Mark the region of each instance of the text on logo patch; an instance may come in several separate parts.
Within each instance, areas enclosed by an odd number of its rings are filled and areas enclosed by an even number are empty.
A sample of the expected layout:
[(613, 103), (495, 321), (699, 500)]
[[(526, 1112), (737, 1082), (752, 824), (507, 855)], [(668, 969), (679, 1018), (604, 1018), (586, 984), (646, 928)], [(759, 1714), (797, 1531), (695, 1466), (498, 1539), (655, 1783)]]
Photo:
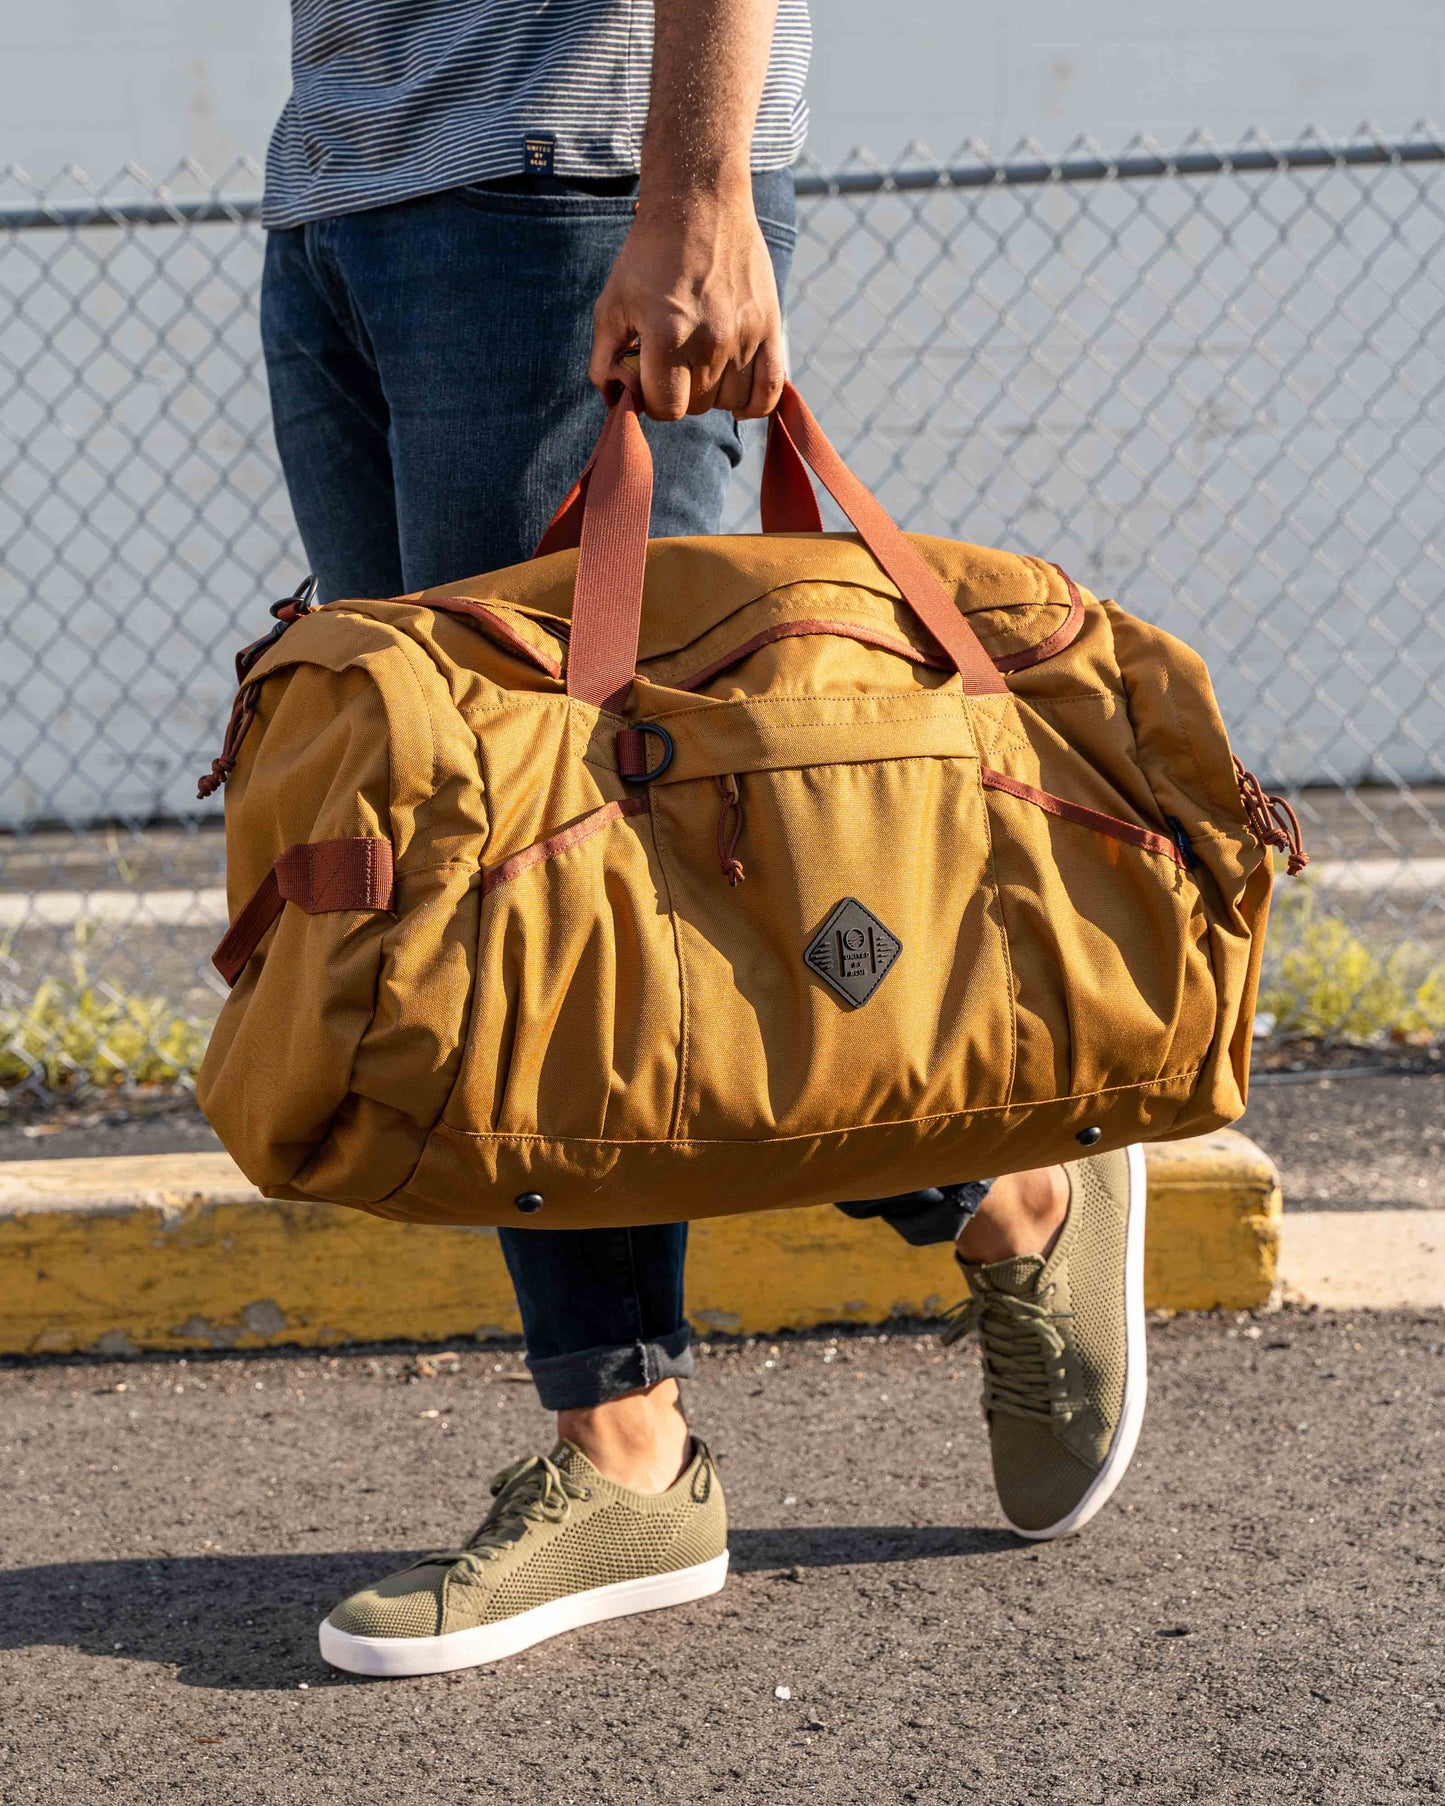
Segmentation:
[(898, 940), (875, 915), (855, 899), (846, 897), (834, 907), (803, 955), (810, 968), (844, 999), (855, 1006), (866, 1003), (903, 951)]

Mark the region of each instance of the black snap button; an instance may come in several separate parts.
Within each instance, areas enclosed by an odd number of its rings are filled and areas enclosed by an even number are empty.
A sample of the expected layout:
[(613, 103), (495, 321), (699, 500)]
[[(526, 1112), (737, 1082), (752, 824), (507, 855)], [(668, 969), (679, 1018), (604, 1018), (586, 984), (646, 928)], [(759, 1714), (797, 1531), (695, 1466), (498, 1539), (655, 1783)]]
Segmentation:
[(1102, 1138), (1102, 1129), (1098, 1126), (1089, 1126), (1077, 1133), (1076, 1139), (1079, 1144), (1086, 1147), (1091, 1147), (1097, 1144)]
[(544, 1203), (543, 1195), (535, 1192), (525, 1192), (517, 1196), (514, 1200), (515, 1207), (520, 1213), (531, 1214), (541, 1209)]

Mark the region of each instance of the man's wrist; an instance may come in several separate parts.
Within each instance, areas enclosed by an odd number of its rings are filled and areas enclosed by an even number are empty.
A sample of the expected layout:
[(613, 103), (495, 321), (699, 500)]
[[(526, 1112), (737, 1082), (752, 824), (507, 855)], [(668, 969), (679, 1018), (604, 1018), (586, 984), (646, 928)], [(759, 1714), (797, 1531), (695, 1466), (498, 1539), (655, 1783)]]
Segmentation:
[(675, 215), (677, 209), (728, 209), (745, 201), (751, 205), (751, 172), (747, 158), (734, 155), (711, 157), (694, 154), (683, 158), (651, 150), (644, 144), (639, 177), (639, 213), (653, 213), (666, 208)]

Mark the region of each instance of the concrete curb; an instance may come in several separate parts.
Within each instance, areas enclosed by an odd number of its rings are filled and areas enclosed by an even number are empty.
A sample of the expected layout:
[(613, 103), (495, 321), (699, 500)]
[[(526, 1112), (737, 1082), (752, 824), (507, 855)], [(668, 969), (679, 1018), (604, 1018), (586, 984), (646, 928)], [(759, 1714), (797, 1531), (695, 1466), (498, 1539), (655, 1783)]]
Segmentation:
[[(382, 1221), (345, 1207), (264, 1201), (224, 1154), (184, 1155), (0, 1163), (0, 1353), (32, 1354), (336, 1344), (347, 1340), (444, 1340), (517, 1334), (519, 1324), (495, 1229), (446, 1229)], [(878, 1323), (897, 1315), (932, 1315), (958, 1297), (961, 1287), (947, 1248), (911, 1249), (888, 1229), (822, 1208), (713, 1219), (693, 1225), (689, 1264), (689, 1315), (704, 1330), (760, 1334), (833, 1322)], [(1275, 1287), (1281, 1201), (1275, 1166), (1242, 1134), (1225, 1132), (1150, 1148), (1146, 1299), (1151, 1308), (1251, 1308), (1267, 1304)]]
[(1282, 1223), (1280, 1273), (1285, 1303), (1314, 1303), (1323, 1308), (1345, 1310), (1445, 1308), (1445, 1211), (1438, 1209), (1364, 1209), (1360, 1210), (1291, 1212)]

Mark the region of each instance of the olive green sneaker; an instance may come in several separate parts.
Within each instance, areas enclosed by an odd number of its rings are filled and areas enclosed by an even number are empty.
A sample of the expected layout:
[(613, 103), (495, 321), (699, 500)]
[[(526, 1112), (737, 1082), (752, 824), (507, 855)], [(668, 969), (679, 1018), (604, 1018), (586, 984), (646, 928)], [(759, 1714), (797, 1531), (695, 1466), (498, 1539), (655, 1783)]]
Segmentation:
[(1136, 1146), (1067, 1164), (1071, 1195), (1066, 1219), (1053, 1251), (981, 1266), (958, 1259), (971, 1291), (942, 1334), (948, 1344), (975, 1330), (982, 1346), (984, 1411), (988, 1421), (996, 1489), (1009, 1525), (1033, 1540), (1064, 1536), (1084, 1526), (1111, 1496), (1131, 1461), (1143, 1419), (1147, 1388), (1142, 1272), (1146, 1189), (1143, 1148)]
[(695, 1600), (721, 1590), (728, 1566), (726, 1509), (718, 1475), (706, 1445), (696, 1440), (689, 1465), (670, 1489), (658, 1495), (637, 1494), (603, 1478), (573, 1444), (563, 1440), (546, 1456), (535, 1456), (507, 1466), (492, 1482), (493, 1504), (482, 1525), (463, 1548), (430, 1555), (344, 1600), (320, 1626), (320, 1653), (331, 1665), (366, 1676), (404, 1676), (450, 1671), (496, 1661), (560, 1633), (611, 1618)]

